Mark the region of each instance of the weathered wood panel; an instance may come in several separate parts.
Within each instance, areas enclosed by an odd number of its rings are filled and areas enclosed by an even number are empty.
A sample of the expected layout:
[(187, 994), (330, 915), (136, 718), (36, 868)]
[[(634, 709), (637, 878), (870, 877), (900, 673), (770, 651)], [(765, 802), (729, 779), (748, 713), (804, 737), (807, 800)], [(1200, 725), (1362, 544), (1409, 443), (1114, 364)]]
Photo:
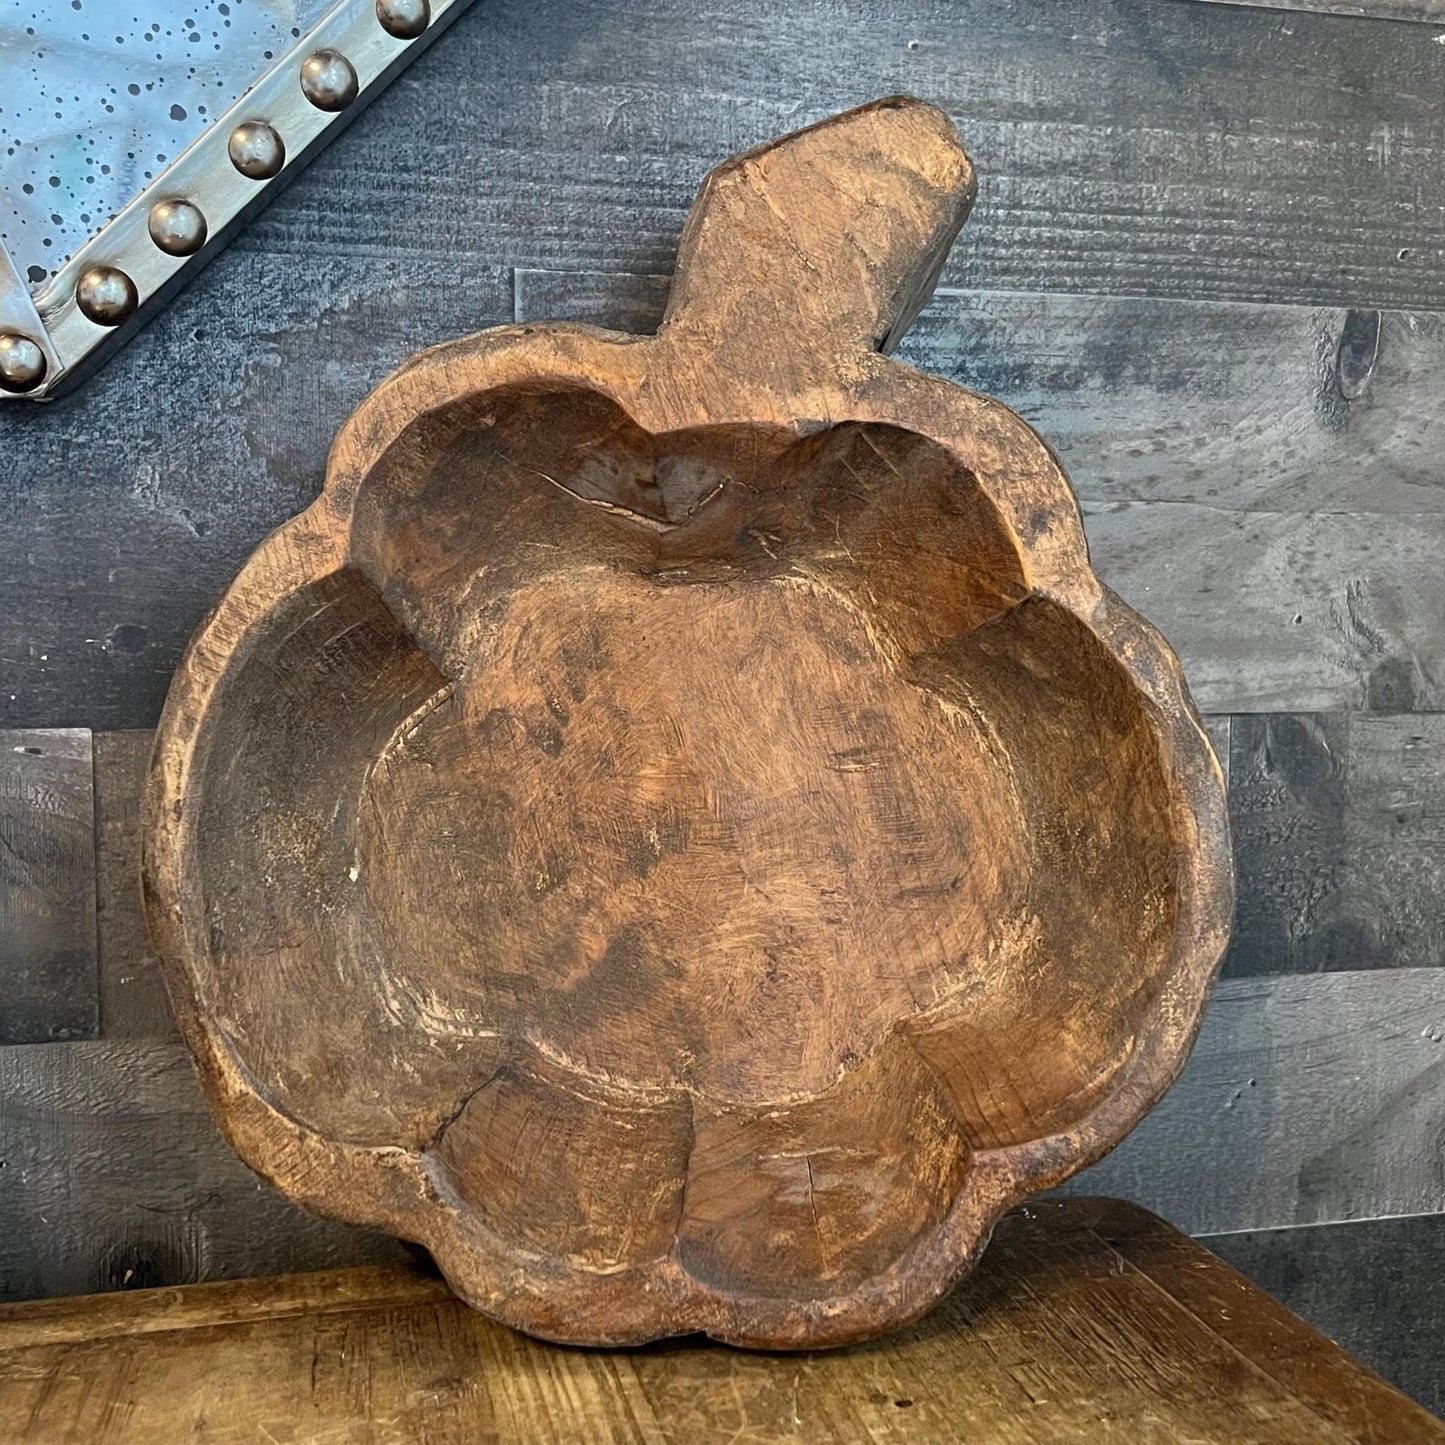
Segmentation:
[(1242, 1233), (1207, 1238), (1207, 1247), (1434, 1413), (1445, 1414), (1445, 1297), (1445, 1213), (1427, 1216)]
[(1207, 0), (1207, 3), (1239, 5), (1246, 4), (1269, 8), (1350, 16), (1369, 16), (1377, 18), (1439, 24), (1445, 17), (1445, 0)]
[(139, 875), (140, 841), (140, 802), (149, 763), (153, 734), (150, 730), (96, 734), (95, 739), (97, 929), (102, 1031), (107, 1039), (179, 1036), (146, 925)]
[[(570, 320), (641, 335), (655, 330), (662, 320), (671, 282), (671, 274), (655, 274), (518, 267), (514, 272), (514, 320), (528, 324), (554, 320)], [(924, 312), (940, 303), (938, 291)], [(921, 313), (910, 332), (923, 322)]]
[(379, 1235), (304, 1215), (244, 1167), (225, 1142), (205, 1110), (189, 1057), (179, 1044), (106, 1041), (0, 1049), (0, 1178), (0, 1297), (27, 1298), (405, 1258), (408, 1248)]
[[(1445, 970), (1425, 969), (1230, 980), (1218, 987), (1194, 1055), (1175, 1089), (1116, 1152), (1068, 1185), (1070, 1194), (1109, 1193), (1136, 1199), (1198, 1234), (1377, 1216), (1445, 1211), (1445, 1178), (1438, 1136), (1445, 1111)], [(91, 1042), (0, 1050), (0, 1148), (6, 1186), (0, 1194), (0, 1291), (15, 1298), (80, 1292), (142, 1282), (263, 1274), (394, 1257), (398, 1247), (373, 1235), (302, 1215), (240, 1165), (205, 1110), (188, 1056), (179, 1043), (160, 1040)]]
[(758, 0), (500, 0), (474, 9), (240, 238), (245, 248), (373, 255), (382, 236), (398, 258), (435, 257), (642, 271), (668, 271), (684, 211), (701, 173), (731, 153), (882, 93), (909, 91), (944, 106), (958, 123), (982, 178), (980, 205), (947, 267), (950, 285), (1437, 307), (1445, 296), (1445, 178), (1439, 122), (1445, 54), (1426, 27), (1381, 25), (1373, 20), (1183, 3), (1099, 6), (1091, 0), (1039, 0), (1029, 3), (833, 0), (783, 6)]
[(1139, 501), (1191, 502), (1235, 512), (1332, 512), (1439, 516), (1445, 509), (1445, 418), (1436, 402), (1440, 370), (1445, 366), (1445, 315), (1017, 293), (997, 295), (973, 291), (945, 293), (928, 308), (903, 343), (907, 359), (977, 390), (1001, 396), (1049, 435), (1082, 493), (1094, 502)]
[[(1438, 378), (1445, 365), (1445, 315), (1063, 294), (940, 290), (911, 327), (898, 351), (901, 359), (1003, 400), (1044, 431), (1082, 494), (1094, 502), (1145, 501), (1191, 502), (1234, 511), (1435, 514), (1445, 512), (1445, 417), (1438, 403)], [(669, 278), (519, 269), (515, 280), (517, 319), (531, 322), (561, 316), (630, 331), (651, 331), (661, 319)]]
[[(1434, 399), (1435, 378), (1445, 366), (1445, 318), (1389, 315), (1374, 333), (1372, 317), (1304, 309), (1072, 297), (951, 294), (936, 297), (899, 348), (903, 358), (999, 397), (1028, 417), (1058, 450), (1081, 497), (1091, 549), (1099, 574), (1162, 629), (1180, 656), (1197, 703), (1210, 712), (1433, 709), (1445, 706), (1445, 571), (1438, 562), (1445, 490), (1445, 412)], [(666, 282), (660, 278), (522, 272), (517, 273), (518, 320), (555, 315), (623, 328), (649, 328), (660, 317)]]
[(94, 814), (91, 735), (84, 730), (0, 731), (0, 1046), (94, 1037), (98, 1030), (98, 991), (96, 958)]
[(342, 264), (230, 252), (218, 259), (107, 367), (70, 398), (49, 406), (0, 406), (0, 726), (86, 726), (109, 729), (153, 725), (184, 642), (261, 537), (312, 500), (337, 426), (382, 376), (420, 346), (511, 318), (511, 280), (498, 268), (470, 267), (460, 276), (447, 261), (352, 257)]
[(66, 1439), (92, 1445), (313, 1440), (535, 1445), (582, 1441), (627, 1445), (728, 1445), (808, 1440), (1096, 1445), (1440, 1445), (1444, 1427), (1193, 1242), (1136, 1207), (1114, 1201), (1079, 1200), (1032, 1207), (1002, 1219), (978, 1270), (922, 1321), (868, 1349), (798, 1356), (727, 1350), (685, 1339), (642, 1352), (563, 1351), (511, 1333), (449, 1298), (440, 1280), (418, 1269), (361, 1269), (144, 1293), (123, 1302), (97, 1298), (9, 1307), (0, 1312), (0, 1412), (16, 1422), (15, 1444)]
[(1066, 1185), (1067, 1193), (1116, 1194), (1146, 1204), (1193, 1234), (1445, 1211), (1445, 1159), (1441, 1150), (1441, 1121), (1445, 1116), (1445, 970), (1432, 968), (1350, 972), (1229, 980), (1218, 985), (1193, 1054), (1178, 1084), (1116, 1152)]
[[(258, 537), (310, 498), (335, 425), (383, 371), (417, 346), (505, 317), (508, 264), (668, 270), (684, 207), (701, 172), (727, 153), (867, 94), (908, 87), (951, 105), (984, 175), (984, 196), (947, 273), (953, 283), (1406, 305), (1445, 303), (1444, 48), (1422, 27), (1191, 4), (1102, 11), (1082, 0), (1013, 7), (904, 0), (882, 18), (861, 0), (793, 8), (610, 0), (584, 6), (500, 2), (476, 8), (114, 363), (69, 402), (50, 408), (5, 407), (0, 431), (0, 725), (149, 726), (184, 638)], [(1210, 707), (1320, 708), (1367, 696), (1368, 656), (1308, 680), (1307, 697), (1256, 684), (1238, 696), (1205, 693)], [(1325, 536), (1301, 538), (1302, 591), (1344, 605), (1342, 567), (1357, 543), (1349, 522), (1328, 522)], [(1384, 371), (1346, 410), (1348, 427), (1397, 464), (1389, 411), (1372, 411)], [(1270, 482), (1269, 508), (1309, 505), (1309, 433), (1289, 471)], [(1126, 455), (1114, 480), (1131, 497), (1175, 472)], [(1131, 312), (1109, 347), (1148, 338), (1148, 321)], [(1292, 589), (1258, 556), (1241, 581)], [(1330, 639), (1308, 608), (1299, 650)], [(1254, 413), (1269, 440), (1287, 446), (1290, 428)], [(1301, 351), (1279, 372), (1281, 387), (1307, 363)], [(1378, 554), (1416, 537), (1407, 524)], [(1120, 353), (1106, 348), (1104, 374), (1120, 370)], [(1116, 548), (1106, 560), (1129, 592)], [(1389, 638), (1398, 662), (1412, 638)], [(1188, 453), (1188, 423), (1170, 461)]]
[(1360, 968), (1445, 965), (1445, 716), (1245, 716), (1233, 720), (1231, 803), (1238, 891), (1235, 939), (1224, 968), (1231, 975)]
[[(1374, 365), (1345, 363), (1354, 400), (1341, 400), (1339, 374), (1352, 320), (1346, 312), (971, 293), (940, 296), (905, 343), (904, 357), (991, 392), (1025, 411), (1059, 449), (1087, 505), (1091, 540), (1104, 577), (1162, 626), (1182, 656), (1198, 701), (1212, 711), (1430, 708), (1445, 705), (1445, 576), (1436, 565), (1445, 433), (1427, 389), (1445, 359), (1445, 318), (1385, 317)], [(256, 298), (216, 332), (184, 297), (83, 392), (57, 409), (0, 411), (0, 648), (7, 661), (0, 720), (127, 727), (152, 724), (184, 640), (259, 537), (310, 499), (335, 427), (371, 382), (416, 344), (511, 316), (513, 303), (498, 272), (463, 317), (442, 286), (395, 288), (388, 264), (360, 259), (337, 266), (320, 294), (299, 289), (286, 268), (260, 257), (230, 257)], [(556, 314), (644, 330), (656, 322), (665, 285), (661, 278), (518, 273), (515, 306), (521, 320)], [(168, 346), (178, 354), (172, 385), (152, 392), (154, 412), (136, 408), (107, 390), (121, 371), (137, 389)]]
[(1091, 553), (1098, 574), (1163, 632), (1181, 659), (1196, 704), (1209, 712), (1334, 711), (1365, 709), (1394, 713), (1445, 708), (1445, 570), (1440, 567), (1440, 517), (1231, 511), (1195, 503), (1085, 502), (1082, 510)]

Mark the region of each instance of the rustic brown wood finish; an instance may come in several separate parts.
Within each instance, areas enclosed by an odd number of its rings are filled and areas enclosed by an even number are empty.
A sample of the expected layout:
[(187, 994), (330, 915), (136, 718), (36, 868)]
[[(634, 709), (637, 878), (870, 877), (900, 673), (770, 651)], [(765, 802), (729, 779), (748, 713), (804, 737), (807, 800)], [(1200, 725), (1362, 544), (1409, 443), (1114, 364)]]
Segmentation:
[(347, 1445), (484, 1444), (732, 1445), (736, 1442), (905, 1441), (914, 1445), (1357, 1445), (1442, 1445), (1445, 1427), (1192, 1241), (1138, 1208), (1110, 1200), (1043, 1203), (1005, 1217), (980, 1269), (923, 1322), (879, 1345), (830, 1354), (792, 1356), (723, 1350), (693, 1339), (625, 1353), (555, 1349), (521, 1338), (459, 1305), (440, 1280), (412, 1267), (366, 1268), (0, 1307), (0, 1413), (16, 1445), (228, 1445), (344, 1441)]
[(797, 1348), (853, 1341), (918, 1316), (974, 1261), (1003, 1209), (1099, 1157), (1137, 1121), (1180, 1070), (1229, 931), (1231, 886), (1222, 778), (1170, 652), (1090, 571), (1073, 494), (1046, 446), (1007, 408), (884, 357), (927, 295), (973, 197), (973, 172), (946, 117), (898, 98), (862, 108), (730, 161), (707, 179), (685, 231), (667, 315), (655, 338), (564, 325), (506, 327), (423, 353), (376, 390), (337, 437), (322, 498), (262, 545), (193, 642), (167, 701), (147, 801), (149, 917), (183, 1027), (225, 1131), (245, 1159), (302, 1204), (426, 1243), (461, 1296), (506, 1322), (551, 1339), (616, 1344), (699, 1330), (733, 1343)]

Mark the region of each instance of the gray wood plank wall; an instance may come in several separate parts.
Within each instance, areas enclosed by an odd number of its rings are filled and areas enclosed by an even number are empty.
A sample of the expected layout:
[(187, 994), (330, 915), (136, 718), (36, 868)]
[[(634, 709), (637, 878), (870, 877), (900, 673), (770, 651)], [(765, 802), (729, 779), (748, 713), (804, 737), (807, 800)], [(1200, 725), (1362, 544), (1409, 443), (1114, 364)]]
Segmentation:
[(0, 731), (0, 981), (0, 1046), (94, 1037), (98, 1027), (99, 1002), (96, 959), (95, 864), (91, 736), (84, 731)]
[(1305, 10), (1334, 14), (1356, 16), (1372, 16), (1389, 19), (1437, 24), (1445, 19), (1445, 0), (1209, 0), (1209, 3), (1238, 4), (1249, 4), (1284, 10)]
[[(0, 729), (0, 930), (0, 1298), (395, 1258), (395, 1243), (300, 1215), (232, 1159), (204, 1111), (146, 942), (135, 882), (136, 804), (153, 726), (183, 641), (256, 542), (315, 494), (335, 427), (376, 381), (414, 349), (493, 323), (563, 316), (636, 331), (656, 324), (684, 211), (704, 170), (732, 152), (874, 95), (908, 89), (954, 114), (980, 169), (980, 203), (902, 357), (1012, 403), (1054, 443), (1076, 483), (1100, 574), (1162, 627), (1178, 650), (1228, 769), (1241, 890), (1236, 938), (1195, 1054), (1175, 1091), (1116, 1153), (1068, 1187), (1130, 1195), (1197, 1232), (1436, 1408), (1445, 1401), (1445, 1305), (1402, 1279), (1445, 1269), (1445, 405), (1445, 47), (1437, 39), (1435, 0), (1247, 6), (1180, 0), (888, 0), (527, 0), (483, 1), (82, 392), (50, 408), (0, 407)], [(37, 760), (54, 770), (59, 791), (14, 782)]]

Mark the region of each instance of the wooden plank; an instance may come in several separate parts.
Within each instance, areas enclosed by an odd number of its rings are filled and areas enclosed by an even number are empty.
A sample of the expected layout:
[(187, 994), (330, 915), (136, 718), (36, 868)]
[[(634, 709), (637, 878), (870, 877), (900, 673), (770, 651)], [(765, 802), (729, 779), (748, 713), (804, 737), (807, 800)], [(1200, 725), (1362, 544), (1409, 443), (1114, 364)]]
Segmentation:
[(406, 1259), (408, 1247), (379, 1235), (305, 1215), (246, 1169), (226, 1144), (205, 1109), (189, 1057), (178, 1043), (97, 1041), (0, 1049), (0, 1132), (4, 1187), (0, 1192), (0, 1297), (16, 1299), (188, 1282), (199, 1279)]
[(521, 323), (544, 323), (550, 320), (575, 321), (633, 334), (653, 333), (662, 320), (671, 282), (671, 274), (644, 274), (576, 269), (544, 269), (519, 267), (514, 270), (514, 319)]
[[(1066, 1187), (1072, 1194), (1110, 1192), (1138, 1199), (1199, 1233), (1442, 1210), (1437, 1124), (1445, 1109), (1445, 970), (1424, 969), (1229, 980), (1219, 986), (1192, 1059), (1174, 1090), (1116, 1152)], [(0, 1051), (0, 1123), (4, 1129), (7, 1189), (0, 1193), (0, 1291), (15, 1298), (117, 1287), (125, 1278), (156, 1283), (389, 1258), (394, 1247), (372, 1235), (317, 1221), (294, 1210), (240, 1166), (208, 1117), (182, 1046), (160, 1040), (88, 1043)]]
[(1433, 967), (1226, 980), (1217, 987), (1192, 1057), (1173, 1089), (1117, 1151), (1064, 1186), (1069, 1194), (1108, 1193), (1134, 1199), (1195, 1234), (1445, 1211), (1439, 1152), (1440, 1119), (1445, 1116), (1445, 970)]
[[(1059, 448), (1090, 508), (1091, 537), (1105, 578), (1158, 621), (1179, 648), (1201, 704), (1212, 710), (1440, 707), (1445, 583), (1434, 565), (1445, 413), (1423, 391), (1445, 357), (1444, 318), (1385, 317), (1374, 375), (1334, 423), (1326, 383), (1311, 380), (1316, 354), (1337, 357), (1350, 317), (1305, 310), (1037, 297), (994, 297), (944, 295), (921, 318), (903, 354), (1018, 404)], [(184, 640), (259, 537), (310, 498), (334, 428), (367, 387), (411, 347), (469, 324), (508, 319), (514, 306), (500, 271), (479, 291), (452, 298), (430, 267), (431, 287), (395, 288), (389, 264), (358, 258), (337, 266), (320, 296), (298, 285), (288, 265), (236, 256), (238, 300), (218, 335), (187, 293), (67, 407), (65, 430), (14, 406), (0, 412), (0, 653), (7, 661), (0, 722), (132, 727), (153, 723)], [(644, 329), (658, 314), (665, 281), (518, 274), (516, 307), (523, 320), (555, 314)], [(152, 414), (108, 390), (119, 367), (133, 389), (157, 373)], [(1114, 515), (1114, 502), (1179, 504)], [(1220, 586), (1219, 556), (1231, 567)]]
[(66, 1344), (186, 1330), (265, 1323), (292, 1316), (338, 1313), (376, 1305), (391, 1309), (419, 1304), (456, 1303), (456, 1295), (421, 1251), (405, 1264), (349, 1267), (295, 1274), (264, 1276), (170, 1287), (143, 1287), (107, 1293), (7, 1303), (0, 1307), (0, 1351), (32, 1346)]
[(0, 1045), (92, 1038), (98, 1033), (98, 992), (96, 955), (93, 780), (91, 734), (80, 730), (17, 731), (0, 731)]
[[(1214, 1236), (1202, 1241), (1212, 1253), (1199, 1254), (1196, 1242), (1186, 1242), (1177, 1230), (1135, 1205), (1119, 1210), (1114, 1201), (1097, 1201), (1102, 1217), (1096, 1231), (1157, 1285), (1212, 1328), (1225, 1327), (1239, 1353), (1329, 1413), (1332, 1420), (1357, 1429), (1380, 1445), (1389, 1445), (1407, 1425), (1396, 1418), (1385, 1403), (1362, 1394), (1346, 1401), (1319, 1391), (1330, 1375), (1313, 1350), (1300, 1348), (1297, 1317), (1274, 1293), (1264, 1301), (1256, 1296), (1249, 1279), (1267, 1289), (1258, 1272), (1243, 1278), (1226, 1260), (1250, 1263), (1249, 1251), (1231, 1249), (1233, 1243), (1251, 1236)], [(1425, 1347), (1395, 1369), (1392, 1382), (1429, 1409), (1435, 1408), (1442, 1361), (1433, 1333), (1439, 1305), (1419, 1292), (1414, 1297), (1395, 1295), (1399, 1307), (1388, 1310), (1389, 1328), (1421, 1339)], [(1319, 1272), (1317, 1296), (1336, 1297), (1324, 1272)], [(1313, 1231), (1308, 1228), (1278, 1232), (1303, 1240)], [(1375, 1349), (1371, 1359), (1378, 1363), (1390, 1360), (1387, 1351)], [(1314, 1317), (1307, 1321), (1333, 1338), (1333, 1332)], [(1318, 1227), (1348, 1231), (1371, 1226)], [(1421, 1250), (1423, 1264), (1430, 1264), (1428, 1250)], [(1374, 1319), (1381, 1318), (1378, 1296)], [(1315, 1302), (1301, 1292), (1302, 1302)]]
[(106, 1039), (179, 1037), (157, 959), (151, 947), (139, 881), (140, 835), (140, 803), (149, 761), (153, 734), (149, 730), (97, 734), (94, 741), (97, 824), (97, 920), (101, 1018)]
[[(1445, 315), (1066, 294), (940, 290), (903, 338), (899, 358), (1004, 401), (1046, 434), (1082, 496), (1092, 502), (1169, 501), (1251, 512), (1440, 514), (1445, 511), (1445, 409), (1438, 404), (1438, 376), (1445, 367)], [(650, 331), (661, 318), (668, 278), (519, 269), (516, 276), (516, 319), (532, 322), (555, 316), (631, 331)]]
[(1445, 299), (1445, 141), (1439, 125), (1445, 54), (1428, 29), (1345, 17), (1184, 3), (1100, 8), (1090, 0), (1041, 0), (1029, 5), (891, 0), (885, 10), (861, 0), (784, 7), (764, 0), (601, 0), (583, 6), (506, 2), (476, 8), (239, 239), (241, 246), (299, 254), (373, 254), (382, 236), (398, 255), (494, 261), (665, 272), (699, 176), (726, 156), (831, 112), (897, 90), (938, 102), (957, 120), (981, 175), (980, 203), (944, 274), (950, 285), (1438, 308)]
[(1225, 511), (1196, 503), (1125, 502), (1103, 506), (1085, 501), (1082, 508), (1092, 558), (1100, 576), (1162, 631), (1180, 657), (1195, 703), (1206, 712), (1333, 711), (1369, 709), (1395, 713), (1445, 708), (1445, 572), (1439, 567), (1439, 517)]
[[(746, 3), (599, 0), (586, 6), (479, 6), (112, 364), (62, 409), (3, 408), (0, 434), (0, 726), (151, 725), (183, 640), (259, 537), (312, 496), (336, 424), (387, 368), (419, 346), (509, 315), (508, 264), (666, 270), (698, 175), (729, 152), (882, 89), (913, 89), (948, 104), (965, 129), (984, 178), (983, 201), (947, 272), (952, 284), (1388, 305), (1445, 306), (1445, 140), (1439, 125), (1445, 52), (1422, 27), (1224, 7), (1153, 6), (1146, 20), (1071, 0), (1016, 7), (895, 0), (884, 19), (860, 0), (790, 11)], [(1210, 707), (1321, 707), (1365, 697), (1368, 673), (1355, 666), (1308, 678), (1310, 697), (1254, 682), (1238, 696), (1205, 695)], [(1353, 557), (1359, 526), (1332, 521), (1299, 542), (1336, 570)], [(1342, 603), (1347, 578), (1306, 569), (1305, 593)], [(1298, 648), (1333, 643), (1311, 609)], [(1242, 581), (1271, 581), (1270, 559), (1255, 556)], [(1191, 546), (1193, 519), (1181, 514), (1174, 546)], [(1378, 554), (1419, 539), (1408, 527)]]
[(1238, 888), (1235, 940), (1226, 963), (1226, 974), (1242, 975), (1323, 970), (1445, 965), (1445, 715), (1407, 716), (1247, 716), (1234, 719), (1231, 803)]
[(1137, 298), (955, 291), (937, 297), (904, 340), (906, 360), (979, 391), (999, 396), (1047, 434), (1082, 494), (1092, 502), (1152, 501), (1189, 502), (1237, 512), (1439, 514), (1445, 511), (1445, 476), (1437, 462), (1445, 447), (1445, 424), (1436, 379), (1445, 363), (1445, 316), (1430, 313), (1230, 304)]
[(219, 258), (107, 367), (61, 407), (0, 406), (0, 727), (82, 725), (110, 729), (153, 725), (184, 642), (262, 537), (309, 502), (319, 487), (328, 448), (339, 424), (380, 378), (418, 347), (511, 318), (511, 283), (503, 269), (469, 266), (462, 275), (441, 257), (407, 263), (371, 256), (314, 264), (232, 251)]
[(18, 1424), (17, 1442), (68, 1438), (100, 1445), (204, 1439), (211, 1441), (326, 1439), (462, 1441), (762, 1442), (808, 1439), (1074, 1445), (1222, 1445), (1247, 1439), (1254, 1445), (1418, 1445), (1445, 1440), (1444, 1427), (1194, 1244), (1132, 1206), (1110, 1201), (1073, 1201), (1019, 1211), (1001, 1222), (977, 1272), (924, 1321), (865, 1350), (792, 1355), (734, 1351), (687, 1340), (641, 1352), (563, 1351), (512, 1333), (436, 1292), (434, 1281), (403, 1270), (362, 1270), (191, 1289), (136, 1299), (138, 1331), (123, 1333), (110, 1300), (78, 1300), (0, 1310), (0, 1411)]
[[(1090, 298), (952, 293), (936, 298), (899, 349), (902, 358), (994, 394), (1026, 415), (1058, 450), (1081, 497), (1092, 554), (1101, 577), (1160, 627), (1180, 655), (1196, 702), (1209, 713), (1363, 708), (1396, 712), (1445, 708), (1445, 573), (1438, 565), (1440, 509), (1445, 496), (1445, 414), (1432, 389), (1445, 360), (1445, 317), (1384, 316), (1378, 335), (1356, 315), (1303, 309)], [(664, 278), (523, 272), (517, 275), (518, 320), (553, 315), (631, 329), (656, 324), (666, 292)]]
[(1205, 1239), (1208, 1248), (1436, 1415), (1445, 1413), (1445, 1304), (1439, 1284), (1445, 1276), (1445, 1213), (1425, 1216), (1231, 1234)]
[(1445, 0), (1206, 0), (1206, 3), (1238, 5), (1244, 4), (1269, 8), (1350, 16), (1368, 16), (1383, 19), (1420, 22), (1437, 25), (1445, 18)]

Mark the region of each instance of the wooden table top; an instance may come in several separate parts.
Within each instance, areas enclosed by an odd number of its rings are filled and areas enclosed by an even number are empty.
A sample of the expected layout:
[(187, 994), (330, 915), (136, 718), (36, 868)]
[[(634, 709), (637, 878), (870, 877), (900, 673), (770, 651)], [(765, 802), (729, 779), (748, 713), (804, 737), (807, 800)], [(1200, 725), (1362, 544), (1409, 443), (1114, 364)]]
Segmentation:
[(265, 1445), (392, 1442), (639, 1442), (808, 1441), (1079, 1445), (1243, 1445), (1443, 1442), (1445, 1427), (1187, 1237), (1135, 1206), (1112, 1201), (1067, 1200), (1032, 1204), (1002, 1221), (978, 1271), (917, 1326), (873, 1344), (838, 1352), (794, 1355), (746, 1353), (691, 1339), (630, 1351), (588, 1351), (543, 1345), (497, 1326), (454, 1300), (441, 1280), (419, 1269), (371, 1268), (28, 1303), (0, 1308), (0, 1434), (6, 1441), (119, 1445), (123, 1442), (261, 1442)]

